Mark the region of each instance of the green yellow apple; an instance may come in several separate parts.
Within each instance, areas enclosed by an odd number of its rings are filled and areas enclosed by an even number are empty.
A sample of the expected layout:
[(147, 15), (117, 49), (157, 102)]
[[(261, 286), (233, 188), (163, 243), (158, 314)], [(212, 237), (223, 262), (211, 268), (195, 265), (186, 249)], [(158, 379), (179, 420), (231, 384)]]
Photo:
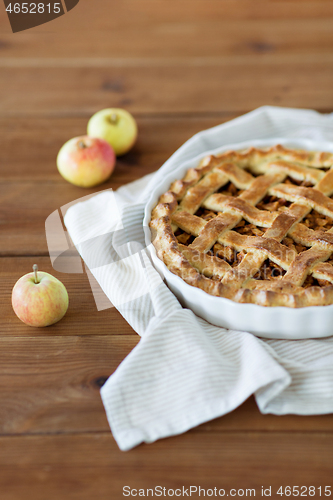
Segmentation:
[(38, 272), (37, 264), (33, 266), (34, 272), (22, 276), (16, 283), (12, 291), (12, 304), (14, 311), (20, 320), (30, 326), (37, 327), (43, 327), (51, 325), (61, 320), (67, 311), (69, 302), (67, 290), (63, 284), (55, 277), (45, 272)]
[(116, 156), (120, 156), (128, 152), (133, 146), (136, 140), (138, 131), (136, 122), (132, 115), (124, 109), (116, 108), (108, 108), (100, 111), (93, 115), (89, 121), (87, 130), (89, 136), (101, 138), (106, 140), (111, 145), (115, 152)]
[(72, 139), (65, 143), (60, 150), (57, 157), (57, 166), (60, 173), (64, 179), (77, 186), (86, 188), (98, 185), (106, 181), (110, 176), (114, 169), (116, 160), (114, 151), (107, 141), (103, 139), (86, 136), (80, 136)]

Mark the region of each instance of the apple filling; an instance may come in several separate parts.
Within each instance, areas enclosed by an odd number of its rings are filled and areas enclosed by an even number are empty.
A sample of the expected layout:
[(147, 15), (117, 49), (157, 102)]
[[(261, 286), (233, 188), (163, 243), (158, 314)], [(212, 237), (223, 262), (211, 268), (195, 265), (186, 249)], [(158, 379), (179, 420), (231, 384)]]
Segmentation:
[[(245, 250), (239, 252), (230, 246), (224, 246), (216, 242), (208, 253), (226, 261), (230, 266), (234, 267), (238, 266), (246, 254)], [(333, 227), (333, 219), (329, 217), (312, 210), (301, 222), (310, 229), (326, 231)], [(267, 258), (253, 278), (259, 280), (271, 280), (280, 279), (286, 272), (282, 267)], [(268, 195), (255, 206), (259, 209), (274, 212), (279, 212), (286, 211), (291, 204), (287, 200)], [(240, 234), (248, 236), (263, 236), (266, 230), (264, 227), (259, 227), (242, 219), (232, 230)], [(298, 254), (308, 249), (307, 247), (296, 243), (291, 237), (287, 236), (280, 242)], [(187, 246), (192, 243), (195, 237), (187, 233), (179, 228), (175, 233), (178, 242)], [(218, 192), (225, 195), (236, 197), (243, 193), (230, 182), (221, 188)], [(309, 275), (306, 279), (303, 285), (304, 289), (311, 286), (322, 286), (332, 285), (328, 280), (316, 279)], [(218, 215), (215, 211), (199, 208), (195, 215), (207, 221), (211, 220)], [(308, 187), (313, 185), (308, 182), (301, 182), (288, 178), (285, 183), (299, 185)], [(327, 262), (333, 263), (333, 254)]]

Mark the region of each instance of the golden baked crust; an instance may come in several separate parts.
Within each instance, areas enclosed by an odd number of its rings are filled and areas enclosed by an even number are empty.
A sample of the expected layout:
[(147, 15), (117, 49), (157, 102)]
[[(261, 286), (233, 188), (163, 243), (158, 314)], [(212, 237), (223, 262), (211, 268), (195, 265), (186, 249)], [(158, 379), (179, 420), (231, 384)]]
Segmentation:
[(251, 149), (244, 151), (229, 151), (219, 156), (209, 156), (203, 159), (197, 168), (189, 169), (182, 180), (177, 180), (171, 185), (170, 190), (161, 196), (157, 205), (153, 210), (150, 224), (153, 242), (158, 256), (170, 270), (189, 284), (199, 288), (212, 295), (228, 298), (237, 302), (271, 306), (301, 307), (333, 304), (333, 201), (330, 197), (333, 193), (333, 154), (329, 153), (285, 149), (281, 144), (268, 149)]

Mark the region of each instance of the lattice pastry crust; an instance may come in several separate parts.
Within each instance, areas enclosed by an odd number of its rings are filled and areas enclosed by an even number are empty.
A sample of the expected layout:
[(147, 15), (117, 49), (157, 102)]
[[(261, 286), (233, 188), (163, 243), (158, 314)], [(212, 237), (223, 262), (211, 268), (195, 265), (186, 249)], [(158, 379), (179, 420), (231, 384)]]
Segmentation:
[(199, 288), (212, 295), (226, 298), (242, 303), (253, 303), (265, 306), (303, 307), (317, 305), (328, 305), (333, 303), (333, 203), (330, 197), (333, 193), (333, 154), (324, 152), (312, 152), (286, 149), (278, 145), (268, 149), (251, 149), (244, 151), (230, 151), (218, 156), (209, 156), (203, 159), (197, 168), (189, 169), (182, 180), (177, 180), (171, 185), (170, 190), (161, 196), (157, 205), (153, 210), (150, 225), (157, 254), (170, 270), (189, 284)]

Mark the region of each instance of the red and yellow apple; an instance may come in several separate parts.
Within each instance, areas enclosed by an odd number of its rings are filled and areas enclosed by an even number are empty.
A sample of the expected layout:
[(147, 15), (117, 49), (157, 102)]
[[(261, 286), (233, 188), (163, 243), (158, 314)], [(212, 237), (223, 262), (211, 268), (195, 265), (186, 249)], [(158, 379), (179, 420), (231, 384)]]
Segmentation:
[(60, 173), (68, 182), (80, 187), (92, 187), (100, 184), (104, 182), (109, 178), (113, 171), (115, 166), (115, 154), (113, 149), (108, 142), (103, 139), (86, 136), (74, 138), (65, 143), (60, 150), (57, 157), (57, 166)]
[(89, 136), (101, 138), (106, 140), (111, 145), (115, 152), (116, 156), (122, 155), (128, 152), (133, 146), (136, 140), (138, 131), (136, 122), (132, 115), (124, 109), (116, 108), (109, 108), (100, 111), (93, 115), (89, 121), (87, 129)]
[(37, 327), (43, 327), (51, 325), (62, 319), (68, 308), (69, 301), (67, 291), (64, 285), (55, 277), (45, 272), (37, 272), (39, 268), (35, 265), (33, 266), (34, 272), (22, 276), (16, 283), (12, 292), (12, 304), (14, 311), (20, 320), (30, 326)]

